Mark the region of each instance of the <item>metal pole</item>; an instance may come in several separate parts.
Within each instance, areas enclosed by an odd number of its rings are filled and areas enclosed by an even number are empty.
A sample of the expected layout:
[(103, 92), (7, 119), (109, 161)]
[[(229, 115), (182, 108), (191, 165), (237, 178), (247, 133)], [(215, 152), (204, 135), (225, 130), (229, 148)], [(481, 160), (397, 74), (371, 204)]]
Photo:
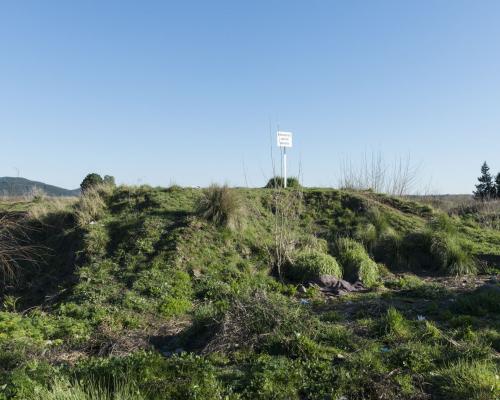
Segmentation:
[(287, 160), (286, 147), (284, 147), (283, 163), (284, 177), (284, 188), (287, 188)]

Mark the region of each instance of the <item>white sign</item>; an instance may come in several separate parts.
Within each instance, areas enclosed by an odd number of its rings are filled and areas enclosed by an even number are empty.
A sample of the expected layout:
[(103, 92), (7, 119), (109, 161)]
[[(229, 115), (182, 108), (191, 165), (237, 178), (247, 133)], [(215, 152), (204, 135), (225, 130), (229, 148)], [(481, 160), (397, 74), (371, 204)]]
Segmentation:
[(278, 131), (277, 134), (277, 142), (279, 147), (292, 147), (292, 133), (290, 132)]

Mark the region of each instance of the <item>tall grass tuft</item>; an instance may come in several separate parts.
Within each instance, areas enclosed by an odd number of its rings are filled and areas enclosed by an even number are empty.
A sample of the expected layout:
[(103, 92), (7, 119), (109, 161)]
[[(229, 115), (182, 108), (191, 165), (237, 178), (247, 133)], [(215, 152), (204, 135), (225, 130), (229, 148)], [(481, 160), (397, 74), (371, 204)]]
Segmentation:
[(500, 381), (498, 378), (498, 369), (493, 363), (486, 361), (471, 361), (459, 360), (458, 362), (440, 369), (433, 380), (438, 394), (437, 399), (456, 400), (468, 399), (469, 400), (491, 400), (500, 398)]
[(236, 191), (230, 188), (226, 185), (220, 186), (213, 183), (211, 186), (204, 190), (198, 201), (197, 211), (200, 216), (218, 226), (226, 227), (232, 229), (239, 227), (243, 221), (243, 208), (239, 197)]
[(370, 287), (375, 285), (379, 280), (379, 273), (378, 266), (369, 256), (362, 244), (350, 238), (339, 238), (336, 243), (338, 258), (342, 266), (345, 278), (350, 281), (360, 280), (365, 286)]
[(319, 251), (310, 250), (298, 253), (291, 264), (285, 269), (285, 274), (288, 279), (298, 282), (304, 282), (313, 280), (318, 278), (322, 275), (332, 275), (338, 278), (342, 278), (342, 270), (335, 258), (327, 254), (325, 254)]
[(37, 400), (41, 399), (46, 400), (146, 400), (147, 397), (142, 394), (137, 388), (135, 384), (126, 381), (122, 382), (119, 381), (113, 382), (113, 389), (108, 388), (93, 381), (85, 382), (72, 382), (66, 379), (59, 378), (55, 380), (49, 389), (37, 387), (37, 390), (32, 393), (24, 393), (26, 400)]
[(97, 220), (104, 215), (106, 207), (106, 197), (110, 195), (113, 190), (112, 186), (108, 184), (98, 184), (100, 185), (95, 185), (85, 190), (75, 207), (76, 207), (75, 215), (76, 215), (77, 224), (82, 227), (88, 225), (92, 222)]
[(471, 274), (475, 274), (477, 271), (476, 262), (470, 253), (458, 239), (456, 236), (444, 233), (434, 233), (431, 238), (431, 246), (430, 248), (431, 254), (436, 263), (439, 270), (447, 274), (459, 276)]

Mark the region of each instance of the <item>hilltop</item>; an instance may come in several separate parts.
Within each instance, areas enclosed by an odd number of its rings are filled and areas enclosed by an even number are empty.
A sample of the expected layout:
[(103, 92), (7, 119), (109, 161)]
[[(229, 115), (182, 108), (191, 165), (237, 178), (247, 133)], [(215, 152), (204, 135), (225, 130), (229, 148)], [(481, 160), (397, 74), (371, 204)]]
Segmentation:
[(25, 178), (17, 177), (0, 177), (0, 195), (2, 196), (17, 197), (26, 196), (41, 190), (46, 196), (63, 197), (80, 196), (80, 189), (76, 189), (70, 190), (47, 184), (42, 182), (34, 181)]
[[(23, 205), (25, 213), (15, 213), (30, 234), (30, 244), (41, 251), (30, 261), (21, 261), (15, 279), (0, 287), (0, 397), (19, 399), (99, 398), (128, 399), (493, 399), (499, 396), (498, 366), (500, 346), (500, 288), (497, 277), (500, 270), (500, 232), (469, 211), (446, 213), (422, 203), (365, 191), (325, 189), (235, 189), (214, 187), (207, 189), (98, 186), (74, 202), (37, 201)], [(362, 290), (340, 296), (325, 281), (325, 276), (355, 282)]]

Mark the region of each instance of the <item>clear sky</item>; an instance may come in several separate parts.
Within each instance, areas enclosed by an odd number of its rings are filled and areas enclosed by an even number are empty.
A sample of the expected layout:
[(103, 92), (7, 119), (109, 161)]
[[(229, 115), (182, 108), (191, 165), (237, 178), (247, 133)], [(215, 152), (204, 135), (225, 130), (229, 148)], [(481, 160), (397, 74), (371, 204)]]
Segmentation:
[(358, 160), (365, 152), (380, 152), (389, 160), (407, 153), (420, 168), (421, 181), (438, 193), (467, 193), (472, 190), (482, 162), (487, 159), (494, 172), (500, 171), (500, 1), (422, 1), (289, 1), (61, 1), (13, 1), (0, 2), (0, 176), (22, 176), (69, 188), (77, 187), (88, 171), (114, 175), (122, 183), (205, 185), (213, 181), (241, 185), (263, 185), (271, 172), (269, 125), (294, 132), (294, 147), (289, 153), (291, 174), (296, 174), (300, 163), (305, 185), (337, 185), (341, 159)]

